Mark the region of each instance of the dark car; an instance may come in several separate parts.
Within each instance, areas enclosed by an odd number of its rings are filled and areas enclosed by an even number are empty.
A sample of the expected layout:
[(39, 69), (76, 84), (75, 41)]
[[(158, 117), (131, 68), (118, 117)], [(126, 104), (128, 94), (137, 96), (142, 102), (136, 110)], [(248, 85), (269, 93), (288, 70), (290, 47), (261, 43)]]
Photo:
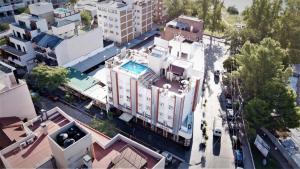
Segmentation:
[(214, 76), (218, 78), (219, 78), (220, 74), (220, 72), (221, 71), (218, 70), (214, 71)]
[(236, 166), (243, 167), (243, 154), (242, 150), (235, 150), (234, 153), (235, 162)]
[(227, 98), (226, 101), (226, 108), (228, 109), (232, 109), (232, 100)]

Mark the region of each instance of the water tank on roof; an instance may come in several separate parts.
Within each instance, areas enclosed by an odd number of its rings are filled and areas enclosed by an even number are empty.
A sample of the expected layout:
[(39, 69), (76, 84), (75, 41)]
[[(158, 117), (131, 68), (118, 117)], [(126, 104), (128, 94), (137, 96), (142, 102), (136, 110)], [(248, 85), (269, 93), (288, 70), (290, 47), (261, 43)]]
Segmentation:
[(63, 146), (64, 145), (64, 141), (68, 138), (68, 134), (66, 133), (59, 133), (61, 134), (57, 135), (56, 139), (58, 144), (61, 146)]
[(71, 145), (75, 142), (75, 140), (71, 138), (72, 139), (66, 139), (63, 144), (64, 148), (66, 148)]

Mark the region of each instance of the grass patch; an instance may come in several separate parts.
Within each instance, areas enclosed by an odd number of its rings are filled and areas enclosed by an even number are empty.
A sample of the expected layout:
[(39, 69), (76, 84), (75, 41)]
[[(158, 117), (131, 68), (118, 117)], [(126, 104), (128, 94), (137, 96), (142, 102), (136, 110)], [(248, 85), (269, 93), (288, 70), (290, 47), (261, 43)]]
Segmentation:
[(95, 118), (93, 118), (90, 124), (90, 128), (91, 127), (95, 129), (112, 138), (113, 137), (116, 135), (117, 135), (117, 133), (114, 123), (110, 120), (99, 120)]
[(264, 158), (263, 156), (255, 146), (254, 144), (251, 144), (251, 150), (253, 155), (253, 159), (255, 164), (255, 168), (258, 169), (277, 169), (281, 168), (279, 163), (269, 154), (266, 159), (267, 161), (267, 163), (265, 167), (262, 163), (262, 162)]
[(222, 18), (227, 27), (233, 27), (237, 24), (243, 23), (243, 16), (239, 14), (240, 15), (235, 15), (229, 14), (224, 8), (222, 11)]
[(5, 38), (0, 38), (0, 46), (5, 45), (7, 42)]

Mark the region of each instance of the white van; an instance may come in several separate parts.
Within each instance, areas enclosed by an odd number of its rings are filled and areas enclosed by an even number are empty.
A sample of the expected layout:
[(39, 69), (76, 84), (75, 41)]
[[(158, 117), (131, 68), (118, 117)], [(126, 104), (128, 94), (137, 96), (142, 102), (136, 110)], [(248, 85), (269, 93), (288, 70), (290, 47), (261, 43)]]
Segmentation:
[(220, 136), (221, 138), (222, 132), (222, 119), (218, 117), (216, 117), (214, 118), (213, 129), (213, 135), (216, 136)]

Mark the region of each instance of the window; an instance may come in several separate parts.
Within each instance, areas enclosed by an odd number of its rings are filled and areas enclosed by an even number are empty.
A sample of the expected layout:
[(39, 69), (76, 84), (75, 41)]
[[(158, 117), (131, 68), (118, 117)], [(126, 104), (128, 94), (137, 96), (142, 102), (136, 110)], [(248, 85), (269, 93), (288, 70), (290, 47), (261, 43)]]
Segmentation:
[(164, 105), (164, 103), (160, 103), (160, 106), (163, 107)]
[(118, 97), (123, 98), (123, 95), (121, 95)]
[(123, 87), (121, 86), (119, 86), (119, 89), (123, 89)]
[(146, 110), (150, 110), (150, 106), (148, 106), (147, 105)]
[(168, 116), (168, 118), (170, 121), (173, 117), (172, 116)]
[(169, 110), (173, 110), (173, 106), (169, 105)]
[(149, 101), (151, 100), (148, 96), (146, 100)]

